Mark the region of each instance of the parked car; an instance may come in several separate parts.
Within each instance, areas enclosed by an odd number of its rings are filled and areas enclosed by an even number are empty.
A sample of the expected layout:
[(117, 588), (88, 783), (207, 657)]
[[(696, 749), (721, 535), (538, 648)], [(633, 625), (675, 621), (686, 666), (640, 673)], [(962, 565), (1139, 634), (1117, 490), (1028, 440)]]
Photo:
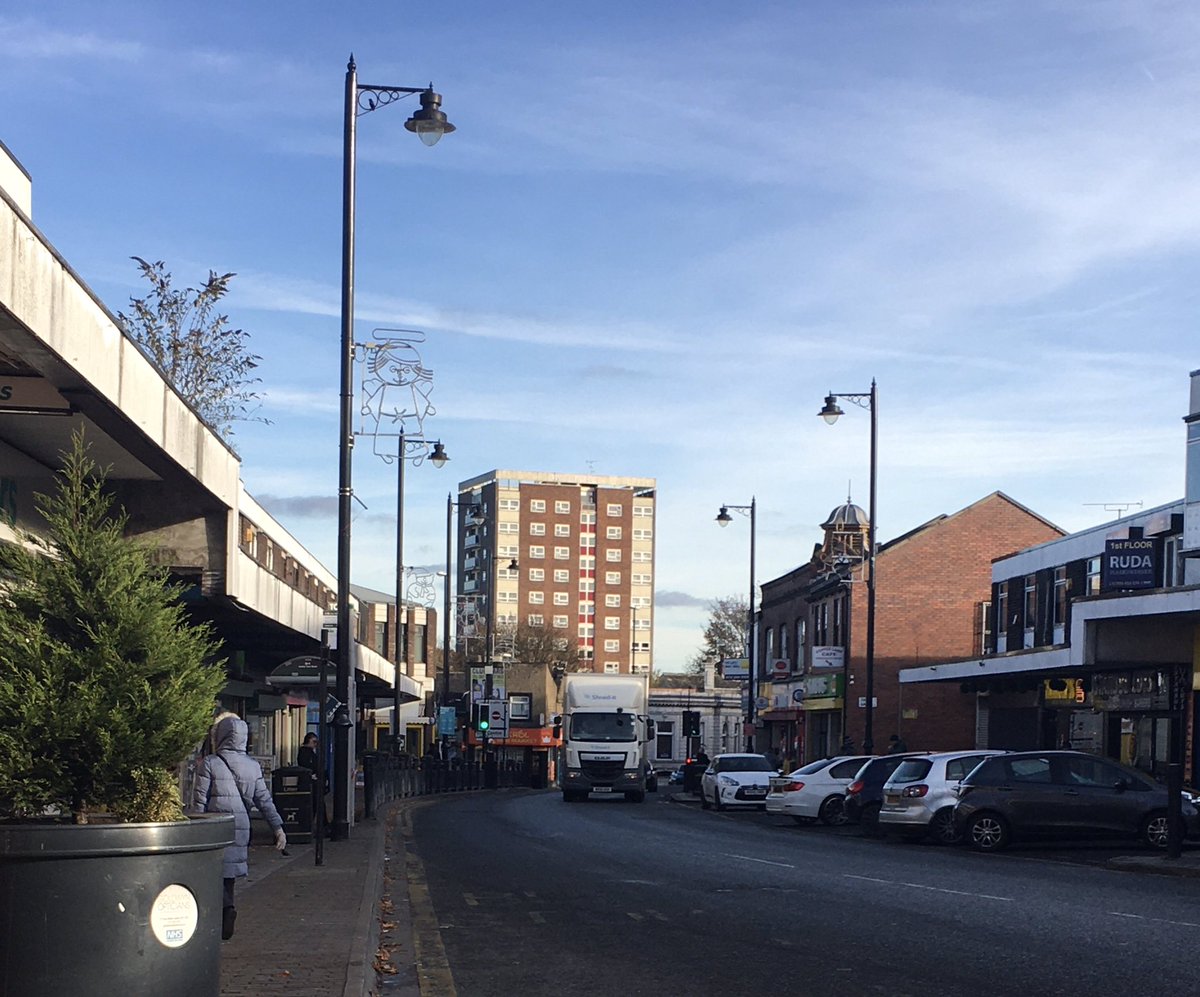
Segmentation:
[(716, 756), (702, 775), (700, 791), (702, 807), (706, 809), (713, 805), (719, 812), (729, 806), (753, 806), (763, 810), (768, 793), (770, 776), (778, 774), (778, 770), (761, 754), (743, 753), (724, 753)]
[(844, 801), (845, 814), (848, 821), (861, 824), (866, 832), (874, 832), (878, 827), (878, 816), (881, 808), (883, 785), (904, 760), (911, 757), (921, 757), (919, 753), (899, 754), (872, 757), (863, 764), (845, 790)]
[[(1005, 848), (1014, 837), (1030, 833), (1054, 833), (1076, 837), (1099, 834), (1136, 836), (1149, 847), (1164, 848), (1167, 844), (1167, 789), (1138, 770), (1087, 753), (1068, 751), (1006, 753), (983, 761), (961, 781), (954, 821), (968, 844), (980, 851), (989, 852)], [(1190, 791), (1183, 794), (1182, 813), (1186, 836), (1200, 835), (1200, 814), (1195, 807), (1196, 797)]]
[(668, 779), (668, 785), (682, 785), (684, 780), (685, 766), (681, 764), (676, 770), (672, 771)]
[(833, 826), (845, 823), (844, 790), (870, 756), (837, 756), (816, 761), (802, 767), (787, 775), (775, 776), (770, 779), (765, 810), (770, 813), (792, 816), (799, 824), (819, 819), (824, 824)]
[(975, 750), (951, 752), (905, 758), (883, 785), (881, 807), (878, 817), (880, 828), (885, 831), (895, 831), (912, 838), (921, 838), (927, 834), (939, 844), (954, 844), (960, 839), (954, 820), (954, 808), (958, 801), (957, 789), (962, 779), (984, 760), (1004, 752)]

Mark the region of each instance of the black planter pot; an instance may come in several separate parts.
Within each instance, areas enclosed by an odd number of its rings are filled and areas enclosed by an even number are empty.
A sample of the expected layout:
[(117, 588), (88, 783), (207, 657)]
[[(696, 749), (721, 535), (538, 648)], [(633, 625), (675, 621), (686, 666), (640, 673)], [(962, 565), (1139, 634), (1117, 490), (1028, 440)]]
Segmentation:
[(222, 849), (233, 841), (234, 827), (231, 815), (212, 815), (174, 823), (66, 825), (0, 823), (0, 993), (17, 995), (70, 994), (79, 997), (127, 997), (134, 994), (161, 994), (176, 997), (217, 997), (220, 990), (220, 938), (222, 903)]

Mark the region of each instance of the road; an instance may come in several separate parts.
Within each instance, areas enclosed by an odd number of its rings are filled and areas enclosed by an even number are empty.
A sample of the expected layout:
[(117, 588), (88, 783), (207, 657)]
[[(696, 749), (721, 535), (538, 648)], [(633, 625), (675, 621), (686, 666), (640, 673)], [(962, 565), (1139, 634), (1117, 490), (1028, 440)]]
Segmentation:
[(637, 994), (735, 995), (756, 993), (921, 995), (1195, 994), (1199, 986), (1188, 956), (1200, 943), (1198, 881), (1043, 860), (1037, 852), (982, 856), (962, 849), (890, 844), (849, 834), (830, 834), (759, 814), (715, 814), (653, 794), (640, 806), (613, 799), (566, 805), (558, 794), (517, 791), (446, 798), (412, 811), (409, 847), (419, 860), (458, 995), (552, 994), (573, 997)]

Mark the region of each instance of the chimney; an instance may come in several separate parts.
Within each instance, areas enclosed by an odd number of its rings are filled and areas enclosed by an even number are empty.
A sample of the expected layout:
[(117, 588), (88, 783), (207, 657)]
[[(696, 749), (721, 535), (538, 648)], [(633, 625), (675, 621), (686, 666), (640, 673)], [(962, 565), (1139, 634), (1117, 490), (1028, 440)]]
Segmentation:
[(1183, 548), (1187, 559), (1185, 571), (1187, 584), (1200, 583), (1200, 370), (1193, 370), (1190, 375), (1190, 397), (1189, 414), (1183, 418), (1187, 427), (1184, 527), (1183, 536)]
[(711, 691), (714, 687), (715, 682), (714, 679), (715, 665), (710, 662), (705, 664), (704, 669), (704, 691)]

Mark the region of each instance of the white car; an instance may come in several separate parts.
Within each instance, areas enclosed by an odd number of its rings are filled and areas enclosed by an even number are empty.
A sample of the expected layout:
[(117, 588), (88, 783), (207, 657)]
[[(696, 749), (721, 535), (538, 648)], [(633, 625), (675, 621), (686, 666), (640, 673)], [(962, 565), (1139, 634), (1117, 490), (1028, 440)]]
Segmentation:
[(705, 810), (714, 805), (718, 812), (730, 806), (752, 806), (763, 809), (767, 798), (770, 777), (779, 773), (762, 754), (742, 753), (727, 753), (716, 756), (702, 775), (700, 788), (701, 804)]
[(870, 756), (837, 756), (816, 761), (804, 766), (785, 776), (772, 777), (765, 808), (768, 813), (792, 816), (798, 823), (807, 823), (817, 819), (828, 826), (842, 825), (846, 820), (843, 808), (844, 790)]

